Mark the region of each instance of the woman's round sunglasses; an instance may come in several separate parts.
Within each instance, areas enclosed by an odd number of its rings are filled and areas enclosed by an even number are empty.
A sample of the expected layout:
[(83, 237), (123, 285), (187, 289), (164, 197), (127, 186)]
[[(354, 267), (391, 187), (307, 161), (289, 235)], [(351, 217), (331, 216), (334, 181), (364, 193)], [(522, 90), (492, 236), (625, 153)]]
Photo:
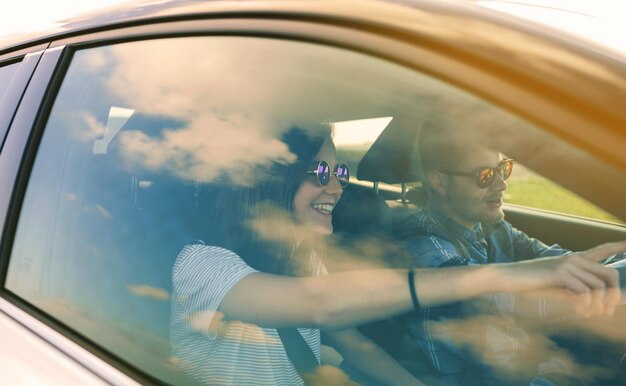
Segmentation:
[(348, 187), (350, 175), (348, 165), (344, 163), (338, 164), (332, 172), (329, 163), (323, 160), (316, 164), (316, 167), (312, 170), (307, 171), (307, 174), (313, 174), (317, 176), (318, 183), (322, 186), (327, 186), (329, 183), (332, 175), (335, 175), (342, 188)]
[(476, 173), (467, 173), (451, 171), (439, 171), (442, 173), (454, 176), (461, 176), (476, 177), (477, 186), (480, 188), (487, 188), (494, 182), (496, 174), (500, 176), (502, 180), (506, 180), (511, 176), (513, 165), (513, 159), (504, 159), (494, 168), (488, 167), (480, 170)]

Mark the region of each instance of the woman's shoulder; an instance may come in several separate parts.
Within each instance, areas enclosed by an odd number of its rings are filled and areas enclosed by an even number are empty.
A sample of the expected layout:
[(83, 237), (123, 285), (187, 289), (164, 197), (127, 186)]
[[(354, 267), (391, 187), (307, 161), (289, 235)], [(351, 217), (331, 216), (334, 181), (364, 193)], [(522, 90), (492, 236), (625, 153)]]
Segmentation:
[(218, 246), (212, 245), (208, 245), (200, 241), (188, 244), (182, 248), (176, 259), (174, 266), (174, 272), (185, 267), (194, 269), (214, 267), (234, 266), (247, 267), (247, 265), (241, 257), (231, 250)]
[(179, 254), (179, 258), (182, 256), (190, 256), (225, 255), (232, 255), (237, 256), (237, 254), (229, 249), (214, 245), (209, 245), (200, 240), (184, 245)]

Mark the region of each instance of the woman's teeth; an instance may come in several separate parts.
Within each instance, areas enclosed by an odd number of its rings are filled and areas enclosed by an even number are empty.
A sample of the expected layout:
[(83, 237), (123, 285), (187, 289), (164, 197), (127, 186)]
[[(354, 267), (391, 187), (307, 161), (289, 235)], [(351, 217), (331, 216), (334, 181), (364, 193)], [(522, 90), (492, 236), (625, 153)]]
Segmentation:
[(334, 205), (332, 204), (312, 204), (311, 207), (315, 210), (321, 212), (325, 214), (331, 214), (334, 208)]

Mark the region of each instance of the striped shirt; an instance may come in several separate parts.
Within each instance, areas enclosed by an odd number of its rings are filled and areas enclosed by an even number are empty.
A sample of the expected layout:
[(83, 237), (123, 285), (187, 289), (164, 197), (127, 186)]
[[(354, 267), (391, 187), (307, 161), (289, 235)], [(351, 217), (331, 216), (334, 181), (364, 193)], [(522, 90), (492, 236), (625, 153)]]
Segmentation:
[[(173, 358), (178, 367), (203, 384), (212, 385), (302, 385), (303, 381), (288, 358), (276, 329), (260, 327), (256, 325), (239, 321), (226, 320), (220, 312), (220, 305), (226, 295), (241, 279), (257, 271), (249, 266), (236, 253), (223, 248), (201, 244), (186, 245), (177, 257), (173, 270), (173, 293), (170, 326), (170, 337)], [(319, 329), (299, 328), (299, 332), (320, 362), (320, 333)], [(325, 274), (325, 270), (319, 258), (313, 253), (311, 258), (315, 275)]]

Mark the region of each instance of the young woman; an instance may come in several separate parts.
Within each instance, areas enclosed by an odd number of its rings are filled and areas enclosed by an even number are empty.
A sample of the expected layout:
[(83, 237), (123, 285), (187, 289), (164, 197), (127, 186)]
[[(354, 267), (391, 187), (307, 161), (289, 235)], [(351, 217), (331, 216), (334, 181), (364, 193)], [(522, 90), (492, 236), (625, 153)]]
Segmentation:
[[(585, 305), (597, 312), (612, 312), (620, 297), (615, 271), (594, 262), (626, 248), (626, 243), (607, 245), (584, 253), (529, 262), (488, 266), (413, 271), (385, 269), (358, 270), (327, 274), (320, 255), (324, 250), (324, 238), (332, 233), (332, 211), (348, 181), (349, 175), (345, 165), (338, 163), (330, 129), (324, 126), (289, 129), (281, 138), (296, 159), (288, 163), (276, 163), (257, 173), (251, 187), (225, 188), (216, 193), (215, 211), (208, 220), (210, 228), (205, 242), (185, 246), (178, 257), (173, 270), (173, 297), (171, 335), (173, 355), (183, 370), (204, 384), (269, 385), (291, 385), (304, 384), (297, 355), (312, 356), (316, 363), (320, 363), (320, 331), (351, 366), (384, 384), (410, 385), (421, 384), (381, 349), (356, 331), (355, 326), (410, 311), (419, 306), (431, 306), (499, 291), (521, 291), (547, 288), (584, 294)], [(306, 344), (298, 346), (280, 334), (296, 329)], [(342, 375), (323, 368), (311, 376)]]

